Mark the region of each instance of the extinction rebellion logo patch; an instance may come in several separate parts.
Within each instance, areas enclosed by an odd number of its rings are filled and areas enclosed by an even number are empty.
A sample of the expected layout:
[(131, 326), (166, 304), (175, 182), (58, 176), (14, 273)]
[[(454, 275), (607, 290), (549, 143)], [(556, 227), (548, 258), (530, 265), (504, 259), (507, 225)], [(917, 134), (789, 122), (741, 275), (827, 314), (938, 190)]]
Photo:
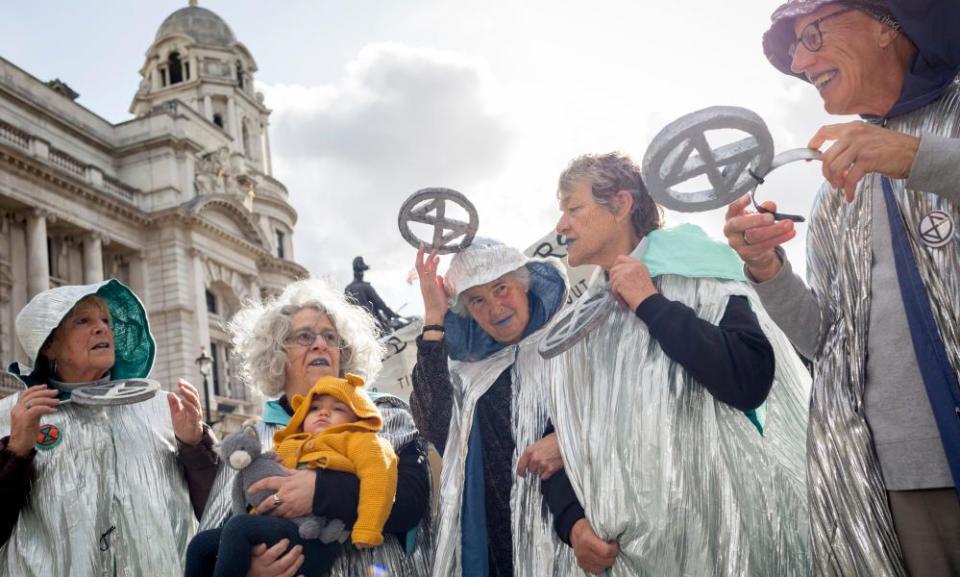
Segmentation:
[(35, 445), (37, 449), (44, 450), (48, 450), (57, 446), (62, 441), (62, 435), (61, 430), (56, 426), (51, 424), (47, 424), (40, 427)]
[(954, 235), (954, 222), (950, 215), (942, 211), (932, 211), (923, 218), (918, 226), (918, 232), (923, 242), (928, 246), (934, 248), (939, 248), (944, 246), (950, 242)]

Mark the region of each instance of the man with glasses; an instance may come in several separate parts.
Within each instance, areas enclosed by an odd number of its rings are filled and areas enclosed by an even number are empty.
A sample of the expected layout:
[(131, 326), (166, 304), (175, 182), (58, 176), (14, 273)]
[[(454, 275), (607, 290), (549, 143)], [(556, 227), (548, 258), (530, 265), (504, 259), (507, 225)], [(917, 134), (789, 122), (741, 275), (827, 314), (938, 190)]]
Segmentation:
[(739, 253), (766, 309), (815, 368), (808, 439), (808, 480), (815, 572), (819, 575), (960, 575), (960, 503), (955, 488), (960, 475), (960, 240), (960, 84), (954, 81), (960, 66), (960, 3), (944, 0), (861, 1), (791, 0), (777, 9), (763, 43), (767, 57), (777, 69), (813, 84), (830, 114), (858, 114), (865, 120), (821, 127), (807, 145), (815, 149), (833, 141), (822, 157), (825, 182), (812, 212), (808, 229), (808, 286), (794, 273), (780, 245), (795, 237), (795, 222), (748, 209), (749, 196), (729, 206), (725, 231), (729, 244)]

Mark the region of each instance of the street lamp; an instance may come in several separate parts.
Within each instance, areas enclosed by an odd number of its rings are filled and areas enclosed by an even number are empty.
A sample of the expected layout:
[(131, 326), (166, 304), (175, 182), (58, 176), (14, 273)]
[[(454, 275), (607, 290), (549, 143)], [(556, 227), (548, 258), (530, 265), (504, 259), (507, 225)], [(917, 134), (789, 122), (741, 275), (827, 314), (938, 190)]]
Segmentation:
[(213, 426), (211, 403), (211, 395), (208, 378), (211, 370), (213, 359), (207, 352), (205, 347), (201, 347), (201, 355), (194, 360), (197, 365), (203, 379), (203, 386), (205, 401), (205, 406), (207, 417), (207, 424)]

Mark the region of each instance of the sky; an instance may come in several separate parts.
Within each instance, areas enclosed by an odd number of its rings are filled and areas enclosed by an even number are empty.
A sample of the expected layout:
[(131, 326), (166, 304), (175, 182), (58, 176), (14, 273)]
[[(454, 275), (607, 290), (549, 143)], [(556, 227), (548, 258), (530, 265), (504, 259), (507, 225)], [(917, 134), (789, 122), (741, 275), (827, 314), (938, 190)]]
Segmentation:
[[(224, 19), (257, 61), (256, 84), (272, 112), (270, 133), (274, 176), (285, 184), (300, 218), (294, 234), (295, 258), (315, 276), (326, 276), (341, 287), (350, 281), (352, 257), (362, 254), (372, 269), (366, 275), (389, 304), (407, 315), (423, 311), (416, 284), (407, 284), (416, 252), (401, 239), (397, 226), (398, 208), (410, 194), (424, 187), (449, 187), (464, 193), (478, 209), (481, 234), (523, 249), (552, 230), (559, 215), (556, 199), (557, 176), (579, 154), (620, 150), (640, 162), (650, 141), (664, 125), (682, 115), (713, 105), (741, 106), (757, 112), (767, 124), (778, 152), (803, 146), (821, 125), (850, 119), (827, 116), (813, 87), (776, 71), (763, 56), (760, 39), (778, 2), (765, 0), (654, 2), (631, 0), (483, 0), (393, 0), (309, 1), (199, 0)], [(164, 18), (187, 2), (157, 0), (149, 2), (48, 0), (7, 7), (0, 22), (0, 55), (42, 80), (60, 78), (81, 94), (77, 102), (114, 123), (127, 120), (146, 52)], [(778, 201), (781, 211), (808, 214), (822, 177), (817, 163), (798, 163), (773, 172), (757, 196)], [(723, 209), (701, 213), (666, 213), (667, 225), (692, 222), (722, 240)], [(803, 274), (805, 225), (800, 224), (798, 236), (785, 247), (791, 262)]]

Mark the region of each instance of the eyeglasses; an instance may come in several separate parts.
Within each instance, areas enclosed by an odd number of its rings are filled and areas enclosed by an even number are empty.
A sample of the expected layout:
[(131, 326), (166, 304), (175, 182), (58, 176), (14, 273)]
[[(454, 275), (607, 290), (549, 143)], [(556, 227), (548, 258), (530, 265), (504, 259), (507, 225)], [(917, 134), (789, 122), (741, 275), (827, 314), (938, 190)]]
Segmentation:
[(286, 340), (306, 348), (313, 346), (318, 336), (322, 338), (327, 348), (336, 349), (342, 349), (344, 343), (338, 334), (332, 330), (323, 331), (319, 333), (309, 329), (305, 329), (296, 332), (289, 336)]
[(817, 52), (822, 48), (823, 42), (823, 33), (819, 26), (824, 21), (855, 10), (854, 8), (847, 8), (824, 16), (806, 25), (801, 31), (799, 37), (790, 44), (788, 48), (788, 55), (791, 61), (794, 57), (798, 44), (802, 44), (807, 51), (812, 52)]

